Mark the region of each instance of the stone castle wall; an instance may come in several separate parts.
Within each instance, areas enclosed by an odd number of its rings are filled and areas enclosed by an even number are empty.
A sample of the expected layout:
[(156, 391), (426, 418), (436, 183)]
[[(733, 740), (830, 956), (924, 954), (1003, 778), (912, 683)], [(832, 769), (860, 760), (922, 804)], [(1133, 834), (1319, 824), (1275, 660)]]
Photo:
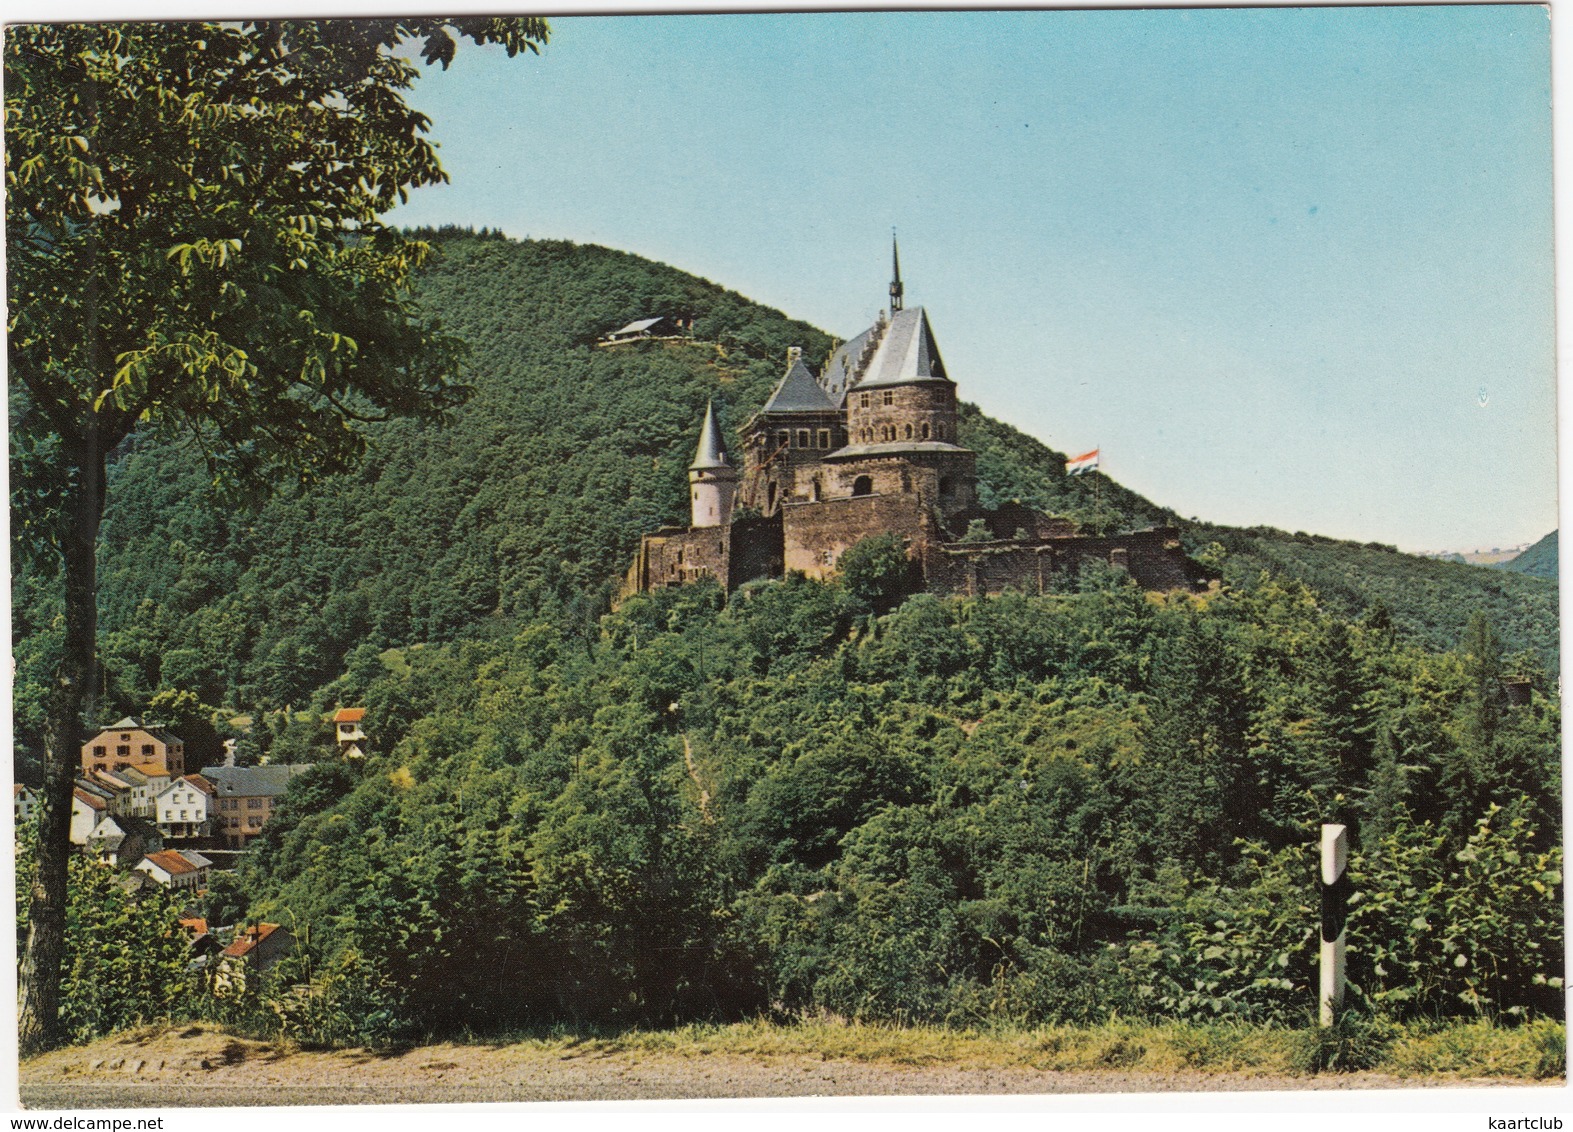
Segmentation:
[(889, 532), (903, 534), (920, 554), (924, 543), (932, 541), (933, 526), (915, 494), (868, 495), (830, 500), (815, 504), (787, 505), (783, 510), (783, 564), (785, 571), (796, 571), (818, 580), (832, 575), (843, 552), (864, 538)]
[(1010, 590), (1034, 594), (1051, 592), (1072, 584), (1084, 564), (1097, 560), (1127, 571), (1142, 588), (1153, 592), (1206, 589), (1209, 579), (1201, 568), (1183, 553), (1176, 528), (1159, 529), (1104, 537), (1084, 536), (1060, 537), (1040, 542), (1006, 540), (972, 543), (947, 542), (925, 564), (926, 588), (940, 594), (995, 595)]

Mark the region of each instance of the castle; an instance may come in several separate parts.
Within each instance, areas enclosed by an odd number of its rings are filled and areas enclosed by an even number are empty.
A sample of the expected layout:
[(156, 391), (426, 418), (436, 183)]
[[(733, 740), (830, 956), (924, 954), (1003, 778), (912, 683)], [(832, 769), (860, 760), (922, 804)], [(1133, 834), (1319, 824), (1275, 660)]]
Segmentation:
[(997, 594), (1007, 589), (1043, 594), (1062, 584), (1093, 558), (1126, 570), (1145, 590), (1206, 590), (1210, 580), (1205, 570), (1183, 553), (1175, 527), (1108, 536), (1083, 535), (1074, 523), (1013, 502), (988, 510), (978, 504), (974, 453), (958, 444), (957, 397), (923, 308), (904, 309), (898, 250), (894, 247), (889, 309), (870, 328), (837, 348), (816, 376), (795, 349), (789, 351), (786, 372), (763, 407), (741, 428), (742, 472), (727, 453), (712, 403), (707, 409), (690, 473), (691, 525), (646, 533), (626, 581), (626, 592), (642, 592), (710, 577), (729, 591), (747, 581), (798, 572), (816, 579), (834, 574), (841, 553), (865, 538), (889, 532), (902, 536), (921, 588), (939, 594)]

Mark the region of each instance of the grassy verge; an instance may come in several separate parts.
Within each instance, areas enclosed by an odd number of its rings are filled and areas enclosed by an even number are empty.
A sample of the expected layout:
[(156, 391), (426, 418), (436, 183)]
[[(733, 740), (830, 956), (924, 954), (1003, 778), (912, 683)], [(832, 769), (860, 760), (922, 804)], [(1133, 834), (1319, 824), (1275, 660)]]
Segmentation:
[(1509, 1029), (1484, 1022), (1442, 1025), (1348, 1026), (1332, 1033), (1223, 1023), (1209, 1025), (1114, 1023), (1099, 1026), (964, 1030), (809, 1021), (788, 1025), (758, 1021), (721, 1025), (693, 1025), (667, 1030), (633, 1030), (595, 1034), (560, 1032), (523, 1038), (518, 1043), (573, 1056), (643, 1053), (687, 1057), (726, 1055), (757, 1059), (810, 1057), (920, 1067), (937, 1065), (1067, 1071), (1123, 1070), (1146, 1073), (1188, 1072), (1299, 1076), (1328, 1071), (1367, 1070), (1404, 1077), (1553, 1079), (1565, 1075), (1565, 1025), (1547, 1020)]

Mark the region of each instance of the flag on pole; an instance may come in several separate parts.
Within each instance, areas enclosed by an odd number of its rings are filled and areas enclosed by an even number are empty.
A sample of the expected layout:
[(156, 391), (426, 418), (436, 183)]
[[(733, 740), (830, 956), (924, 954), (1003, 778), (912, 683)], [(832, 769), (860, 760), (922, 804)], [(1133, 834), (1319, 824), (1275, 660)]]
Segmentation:
[(1066, 461), (1066, 475), (1076, 475), (1089, 471), (1096, 470), (1099, 466), (1099, 449), (1096, 448), (1090, 451)]

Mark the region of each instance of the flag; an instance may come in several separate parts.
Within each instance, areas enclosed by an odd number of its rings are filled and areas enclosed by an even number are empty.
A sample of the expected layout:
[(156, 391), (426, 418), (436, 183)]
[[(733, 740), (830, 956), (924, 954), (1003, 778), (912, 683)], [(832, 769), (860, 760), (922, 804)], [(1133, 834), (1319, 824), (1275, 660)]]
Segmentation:
[(1097, 469), (1099, 465), (1099, 448), (1090, 451), (1066, 461), (1066, 475), (1076, 475)]

